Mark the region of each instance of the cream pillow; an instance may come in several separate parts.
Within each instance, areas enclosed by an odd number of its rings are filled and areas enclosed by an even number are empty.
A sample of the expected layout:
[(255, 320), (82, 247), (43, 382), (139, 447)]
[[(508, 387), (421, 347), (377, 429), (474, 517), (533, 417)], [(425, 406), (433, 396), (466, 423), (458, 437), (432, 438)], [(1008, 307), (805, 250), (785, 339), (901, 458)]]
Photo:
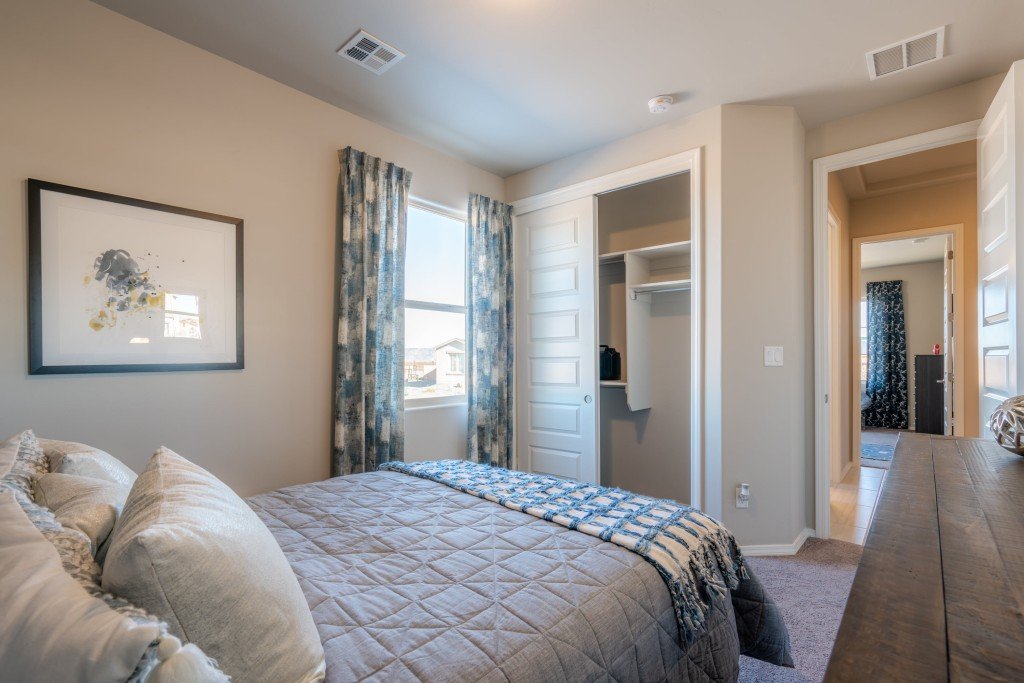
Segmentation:
[(81, 531), (89, 538), (94, 555), (101, 564), (107, 547), (106, 543), (128, 495), (130, 489), (110, 481), (61, 473), (47, 473), (35, 481), (35, 502), (50, 509), (63, 526)]
[(125, 681), (135, 671), (148, 647), (160, 637), (158, 624), (140, 625), (112, 610), (100, 599), (90, 596), (80, 584), (66, 572), (56, 549), (31, 522), (11, 492), (2, 492), (0, 496), (0, 604), (0, 679), (14, 681)]
[(122, 596), (168, 623), (172, 633), (198, 646), (217, 661), (221, 669), (238, 681), (284, 683), (323, 680), (324, 652), (307, 603), (286, 558), (271, 533), (244, 501), (207, 471), (163, 447), (156, 452), (132, 489), (112, 534), (101, 581), (104, 589)]
[(81, 443), (44, 439), (38, 440), (50, 463), (49, 471), (101, 479), (116, 483), (130, 489), (137, 476), (132, 470), (119, 460), (106, 452)]

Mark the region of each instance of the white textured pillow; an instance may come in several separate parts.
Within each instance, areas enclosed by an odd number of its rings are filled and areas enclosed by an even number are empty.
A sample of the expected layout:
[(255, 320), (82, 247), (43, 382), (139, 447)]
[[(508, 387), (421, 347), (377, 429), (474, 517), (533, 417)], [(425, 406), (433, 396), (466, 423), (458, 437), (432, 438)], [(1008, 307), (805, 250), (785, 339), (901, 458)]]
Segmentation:
[(118, 459), (102, 450), (81, 443), (44, 439), (38, 440), (50, 463), (50, 471), (61, 473), (107, 480), (121, 485), (130, 489), (137, 477), (133, 471)]
[(169, 624), (171, 631), (187, 642), (195, 643), (216, 660), (223, 671), (238, 681), (289, 683), (321, 680), (324, 675), (324, 652), (305, 598), (287, 561), (272, 534), (244, 501), (207, 471), (163, 447), (156, 452), (130, 492), (111, 539), (103, 571), (102, 588), (125, 597)]
[(48, 473), (36, 480), (34, 486), (35, 502), (50, 509), (63, 526), (81, 531), (90, 539), (94, 556), (102, 563), (107, 541), (130, 490), (122, 485), (106, 480), (60, 473)]
[(33, 525), (11, 492), (0, 493), (0, 600), (0, 679), (14, 681), (124, 681), (134, 672), (148, 646), (161, 636), (158, 624), (140, 625), (110, 609), (103, 601), (89, 595), (81, 585), (66, 572), (56, 549)]

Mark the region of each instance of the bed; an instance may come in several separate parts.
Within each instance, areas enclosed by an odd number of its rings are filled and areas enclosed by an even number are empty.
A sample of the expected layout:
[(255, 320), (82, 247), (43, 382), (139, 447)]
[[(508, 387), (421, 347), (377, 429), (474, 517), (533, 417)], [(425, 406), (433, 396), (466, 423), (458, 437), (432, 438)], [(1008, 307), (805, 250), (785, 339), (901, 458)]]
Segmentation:
[(788, 636), (779, 614), (752, 571), (728, 597), (716, 601), (698, 639), (684, 648), (668, 589), (659, 572), (642, 557), (619, 546), (454, 489), (443, 484), (397, 472), (384, 471), (345, 476), (250, 497), (249, 503), (279, 542), (305, 594), (326, 652), (327, 681), (380, 680), (466, 681), (623, 680), (736, 681), (741, 653), (790, 666)]

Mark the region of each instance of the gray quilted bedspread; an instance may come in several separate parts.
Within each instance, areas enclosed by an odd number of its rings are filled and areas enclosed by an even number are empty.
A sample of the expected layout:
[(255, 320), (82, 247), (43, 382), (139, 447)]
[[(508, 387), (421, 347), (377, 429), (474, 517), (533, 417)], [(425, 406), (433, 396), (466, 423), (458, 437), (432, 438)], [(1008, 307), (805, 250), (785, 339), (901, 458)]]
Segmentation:
[(739, 653), (761, 655), (789, 648), (784, 626), (773, 623), (773, 607), (752, 575), (729, 599), (716, 602), (705, 636), (683, 651), (669, 593), (656, 568), (628, 550), (430, 481), (394, 472), (373, 472), (292, 487), (250, 498), (249, 502), (274, 534), (292, 565), (308, 601), (326, 651), (328, 681), (384, 680), (457, 681), (643, 680), (732, 681), (737, 679)]

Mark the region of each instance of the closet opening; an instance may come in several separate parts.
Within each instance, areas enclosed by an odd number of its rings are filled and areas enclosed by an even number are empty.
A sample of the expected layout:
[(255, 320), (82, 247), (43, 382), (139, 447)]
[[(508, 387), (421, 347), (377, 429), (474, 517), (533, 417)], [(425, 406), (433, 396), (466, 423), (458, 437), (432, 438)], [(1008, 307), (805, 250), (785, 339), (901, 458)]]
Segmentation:
[(598, 415), (600, 454), (600, 482), (646, 495), (689, 503), (691, 496), (690, 430), (691, 364), (691, 237), (690, 176), (687, 171), (598, 195), (596, 208), (598, 268), (597, 307), (598, 343), (605, 360), (614, 349), (619, 363), (601, 363)]
[[(698, 148), (512, 202), (515, 226), (515, 468), (622, 488), (653, 497), (675, 499), (720, 517), (721, 459), (717, 440), (703, 437), (720, 429), (717, 411), (705, 411), (702, 315), (703, 278), (701, 210), (701, 152)], [(601, 345), (616, 349), (618, 362), (614, 362), (608, 348), (602, 365)]]

